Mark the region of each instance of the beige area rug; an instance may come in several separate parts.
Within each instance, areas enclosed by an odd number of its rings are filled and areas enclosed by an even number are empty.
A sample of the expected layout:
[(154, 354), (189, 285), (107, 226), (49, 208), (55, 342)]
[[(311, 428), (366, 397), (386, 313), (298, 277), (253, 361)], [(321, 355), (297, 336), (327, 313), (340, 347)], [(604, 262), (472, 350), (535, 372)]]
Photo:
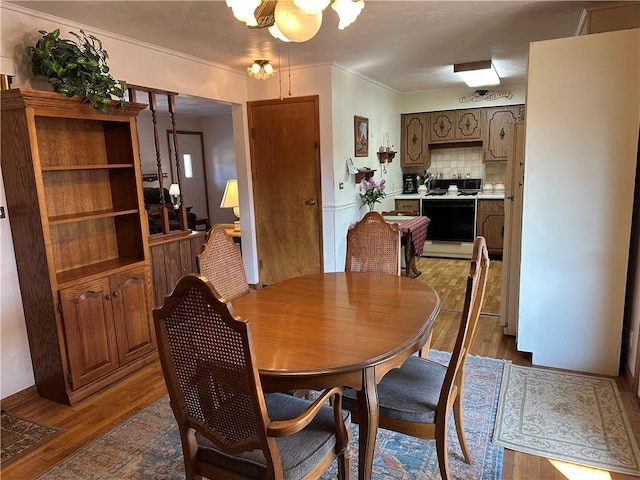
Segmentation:
[(507, 364), (504, 371), (493, 438), (493, 442), (513, 450), (613, 472), (640, 476), (640, 454), (616, 384), (614, 379), (567, 373)]
[(17, 459), (34, 448), (49, 440), (60, 432), (56, 429), (52, 428), (23, 419), (2, 411), (1, 416), (0, 444), (1, 448), (1, 456), (0, 465), (4, 466)]
[[(461, 312), (463, 308), (467, 276), (469, 272), (470, 264), (469, 260), (422, 257), (417, 260), (416, 265), (421, 274), (416, 279), (433, 287), (439, 293), (441, 310), (448, 310)], [(502, 262), (498, 260), (491, 260), (484, 301), (482, 310), (482, 314), (495, 316), (500, 315), (502, 280)]]

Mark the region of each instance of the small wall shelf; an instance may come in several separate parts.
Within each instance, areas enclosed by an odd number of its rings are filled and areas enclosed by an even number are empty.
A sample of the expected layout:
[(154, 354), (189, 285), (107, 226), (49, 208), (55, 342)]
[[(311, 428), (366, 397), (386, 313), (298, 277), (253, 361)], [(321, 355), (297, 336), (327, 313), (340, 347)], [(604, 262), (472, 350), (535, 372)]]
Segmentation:
[(355, 174), (355, 183), (359, 183), (364, 179), (366, 178), (367, 180), (372, 177), (376, 170), (374, 169), (365, 169), (361, 168), (357, 170), (359, 171)]
[(393, 151), (384, 151), (382, 152), (377, 152), (380, 164), (386, 162), (391, 163), (393, 160), (397, 152)]

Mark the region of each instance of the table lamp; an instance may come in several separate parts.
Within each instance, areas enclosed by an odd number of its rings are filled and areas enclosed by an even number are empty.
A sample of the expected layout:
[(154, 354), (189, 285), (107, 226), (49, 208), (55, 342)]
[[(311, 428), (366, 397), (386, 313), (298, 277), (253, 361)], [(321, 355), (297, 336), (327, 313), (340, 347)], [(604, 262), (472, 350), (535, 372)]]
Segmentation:
[(180, 189), (179, 184), (175, 183), (174, 183), (170, 185), (169, 191), (169, 195), (172, 196), (174, 209), (178, 208), (178, 198), (180, 194)]
[(237, 179), (227, 181), (225, 189), (220, 206), (220, 208), (233, 208), (233, 212), (237, 219), (234, 223), (234, 231), (240, 231), (240, 214), (238, 192)]

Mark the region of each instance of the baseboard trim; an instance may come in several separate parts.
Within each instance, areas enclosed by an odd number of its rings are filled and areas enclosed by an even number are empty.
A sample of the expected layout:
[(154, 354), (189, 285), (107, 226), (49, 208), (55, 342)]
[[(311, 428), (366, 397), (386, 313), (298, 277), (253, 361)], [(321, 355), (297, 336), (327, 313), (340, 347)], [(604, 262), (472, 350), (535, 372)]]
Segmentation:
[(2, 410), (9, 410), (16, 407), (21, 404), (32, 400), (39, 397), (36, 386), (32, 384), (32, 386), (18, 392), (0, 400), (0, 403)]

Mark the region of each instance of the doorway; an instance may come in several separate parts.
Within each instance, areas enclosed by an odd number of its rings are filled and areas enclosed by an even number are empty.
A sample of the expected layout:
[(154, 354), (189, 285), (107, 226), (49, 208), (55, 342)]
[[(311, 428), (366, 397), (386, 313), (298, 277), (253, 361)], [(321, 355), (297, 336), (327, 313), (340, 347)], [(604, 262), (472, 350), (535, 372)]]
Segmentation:
[[(177, 131), (177, 147), (180, 160), (180, 186), (183, 200), (188, 211), (196, 215), (197, 220), (206, 220), (210, 218), (208, 207), (208, 194), (205, 165), (203, 139), (203, 132), (187, 131)], [(171, 183), (177, 183), (175, 159), (172, 149), (173, 144), (172, 137), (172, 132), (168, 130), (167, 132), (171, 167)]]
[(259, 280), (262, 285), (267, 285), (296, 276), (320, 272), (322, 267), (322, 242), (319, 131), (319, 96), (303, 97), (247, 102), (250, 139), (250, 152), (254, 194)]

